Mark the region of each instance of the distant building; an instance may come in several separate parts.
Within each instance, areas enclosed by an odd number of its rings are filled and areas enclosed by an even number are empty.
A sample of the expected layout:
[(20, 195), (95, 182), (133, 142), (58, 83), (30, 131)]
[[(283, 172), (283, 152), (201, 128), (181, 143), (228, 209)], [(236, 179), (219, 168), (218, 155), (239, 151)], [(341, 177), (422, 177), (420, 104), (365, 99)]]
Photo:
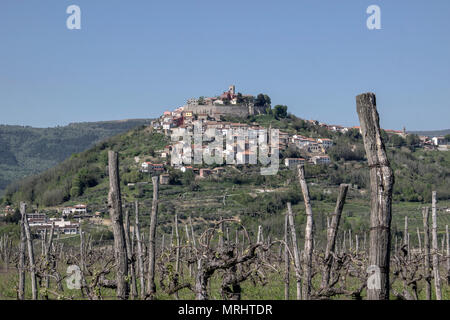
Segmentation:
[(294, 168), (299, 164), (303, 164), (305, 163), (305, 159), (301, 158), (286, 158), (284, 163), (286, 167), (293, 168)]
[(331, 161), (329, 156), (315, 156), (311, 158), (311, 160), (315, 165), (322, 164), (329, 164)]
[(320, 138), (322, 139), (318, 139), (318, 142), (322, 144), (325, 148), (329, 148), (329, 147), (333, 146), (333, 141), (330, 139), (324, 138)]
[(87, 214), (87, 206), (83, 204), (79, 204), (77, 205), (63, 208), (62, 214), (64, 215), (73, 214), (82, 215)]
[(212, 171), (211, 170), (206, 168), (203, 168), (199, 170), (199, 176), (203, 178), (207, 177), (207, 176), (211, 175)]
[(170, 180), (170, 178), (169, 174), (163, 174), (159, 176), (161, 186), (162, 185), (168, 185)]
[(433, 136), (432, 141), (435, 146), (443, 145), (447, 145), (447, 140), (443, 137), (434, 137)]

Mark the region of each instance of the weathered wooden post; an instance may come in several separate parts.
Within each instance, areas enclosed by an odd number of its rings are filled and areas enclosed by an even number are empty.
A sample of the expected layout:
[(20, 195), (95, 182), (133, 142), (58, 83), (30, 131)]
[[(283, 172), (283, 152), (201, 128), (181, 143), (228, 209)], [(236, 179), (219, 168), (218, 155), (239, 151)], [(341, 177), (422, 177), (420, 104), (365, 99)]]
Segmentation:
[(447, 285), (450, 285), (450, 255), (449, 238), (449, 228), (447, 224), (446, 227), (446, 253), (447, 275)]
[(26, 235), (28, 251), (30, 270), (32, 293), (32, 298), (33, 300), (37, 300), (38, 294), (37, 284), (36, 271), (36, 267), (34, 257), (34, 251), (32, 237), (26, 214), (25, 213), (24, 223), (25, 235)]
[(379, 117), (376, 106), (376, 98), (374, 93), (367, 93), (356, 96), (357, 111), (359, 118), (363, 140), (370, 170), (371, 205), (370, 228), (369, 266), (374, 266), (377, 271), (374, 276), (378, 278), (381, 285), (379, 289), (375, 286), (371, 286), (367, 291), (367, 296), (369, 300), (382, 300), (389, 299), (390, 243), (391, 239), (390, 235), (392, 202), (392, 189), (394, 182), (394, 176), (387, 157), (384, 144), (382, 140), (379, 122)]
[(284, 276), (285, 284), (285, 300), (289, 300), (289, 296), (290, 278), (290, 263), (288, 245), (288, 215), (285, 216), (284, 235), (284, 240), (285, 244), (284, 249), (284, 254), (285, 274), (285, 278)]
[(421, 240), (420, 231), (418, 227), (417, 228), (417, 233), (418, 241), (419, 249), (419, 253), (422, 253), (422, 247)]
[(19, 265), (18, 269), (19, 273), (18, 298), (20, 300), (24, 300), (25, 296), (25, 257), (26, 237), (25, 230), (26, 208), (26, 203), (22, 202), (20, 204), (21, 221), (20, 226), (21, 228), (20, 232), (19, 261)]
[(144, 260), (144, 256), (142, 246), (142, 240), (140, 232), (139, 213), (139, 205), (137, 200), (135, 200), (135, 232), (137, 247), (137, 256), (139, 272), (140, 286), (140, 297), (141, 299), (145, 299), (145, 279)]
[(116, 263), (116, 280), (117, 290), (116, 294), (118, 299), (128, 299), (129, 295), (129, 285), (127, 280), (128, 274), (128, 258), (124, 230), (122, 210), (122, 205), (120, 185), (118, 152), (110, 151), (108, 152), (109, 164), (109, 178), (110, 186), (108, 198), (108, 206), (113, 228), (114, 240), (114, 251)]
[(297, 240), (296, 235), (294, 220), (294, 218), (290, 202), (288, 202), (287, 205), (288, 212), (288, 216), (292, 241), (293, 246), (292, 246), (294, 253), (294, 258), (295, 268), (296, 280), (297, 300), (301, 300), (302, 299), (301, 292), (301, 288), (302, 280), (300, 270), (300, 259)]
[(437, 226), (437, 219), (436, 196), (436, 191), (432, 191), (432, 237), (433, 259), (433, 270), (435, 286), (436, 296), (436, 300), (442, 300), (441, 283), (440, 279), (439, 262), (438, 249)]
[(130, 235), (130, 225), (129, 212), (129, 208), (126, 207), (125, 209), (124, 230), (126, 247), (127, 247), (128, 260), (129, 264), (129, 268), (128, 268), (131, 284), (131, 294), (134, 300), (137, 298), (137, 286), (135, 270), (134, 266), (134, 254), (132, 248), (132, 241)]
[(304, 165), (297, 165), (298, 172), (300, 185), (302, 190), (305, 205), (306, 215), (305, 240), (303, 262), (304, 281), (303, 282), (302, 290), (303, 300), (309, 300), (311, 291), (312, 269), (313, 238), (313, 218), (308, 187), (306, 182), (304, 169)]
[[(174, 222), (176, 241), (176, 250), (175, 272), (176, 276), (179, 276), (180, 272), (180, 238), (178, 226), (178, 216), (176, 212), (175, 214)], [(176, 291), (175, 293), (175, 297), (178, 301), (179, 298), (178, 291)]]
[(336, 241), (340, 220), (344, 205), (348, 189), (348, 185), (342, 184), (341, 183), (335, 209), (331, 219), (331, 223), (327, 231), (327, 244), (324, 259), (324, 270), (322, 274), (322, 281), (321, 288), (325, 288), (329, 285), (330, 273), (333, 261), (333, 254), (335, 250)]
[(429, 219), (429, 209), (430, 208), (426, 207), (422, 209), (423, 220), (424, 232), (424, 270), (425, 282), (426, 300), (431, 300), (432, 296), (431, 289), (431, 274), (430, 270), (431, 266), (430, 255), (430, 242)]
[(158, 201), (158, 193), (159, 189), (158, 180), (158, 176), (152, 177), (153, 191), (152, 207), (150, 220), (149, 241), (149, 248), (148, 252), (149, 256), (148, 272), (147, 293), (150, 299), (154, 299), (156, 293), (155, 276), (155, 263), (156, 241), (156, 227), (157, 223)]

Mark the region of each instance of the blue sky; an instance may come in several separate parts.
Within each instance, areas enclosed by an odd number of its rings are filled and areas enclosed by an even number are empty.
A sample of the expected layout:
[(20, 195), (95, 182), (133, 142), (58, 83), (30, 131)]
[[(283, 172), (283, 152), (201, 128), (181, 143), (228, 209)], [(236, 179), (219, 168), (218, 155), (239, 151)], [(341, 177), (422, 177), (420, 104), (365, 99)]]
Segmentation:
[[(355, 107), (355, 95), (370, 91), (376, 93), (383, 128), (413, 130), (450, 128), (450, 0), (375, 0), (339, 1), (331, 0), (275, 1), (255, 0), (237, 1), (193, 0), (189, 1), (61, 0), (33, 1), (1, 0), (0, 5), (0, 123), (37, 126), (41, 127), (63, 125), (72, 122), (156, 117), (166, 110), (183, 105), (187, 98), (201, 95), (210, 96), (219, 94), (233, 83), (239, 92), (252, 94), (266, 93), (271, 96), (273, 104), (286, 104), (291, 112), (303, 118), (345, 125), (358, 125)], [(67, 30), (66, 25), (66, 8), (73, 4), (79, 5), (82, 13), (82, 30)], [(380, 5), (382, 30), (368, 30), (366, 26), (366, 8), (373, 4)]]

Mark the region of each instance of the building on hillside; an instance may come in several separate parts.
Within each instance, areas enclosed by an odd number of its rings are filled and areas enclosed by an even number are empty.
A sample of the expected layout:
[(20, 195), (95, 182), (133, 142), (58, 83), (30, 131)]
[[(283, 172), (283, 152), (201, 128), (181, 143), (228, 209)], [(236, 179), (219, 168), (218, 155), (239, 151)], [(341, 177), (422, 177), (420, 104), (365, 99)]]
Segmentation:
[(324, 147), (324, 148), (328, 149), (329, 147), (333, 146), (333, 141), (330, 139), (326, 138), (325, 138), (318, 139), (318, 142), (321, 143)]
[(62, 213), (63, 215), (74, 214), (79, 215), (83, 215), (87, 214), (87, 206), (83, 204), (79, 204), (77, 205), (63, 208)]
[(170, 178), (169, 174), (162, 174), (159, 176), (160, 182), (160, 184), (163, 185), (168, 185), (170, 180)]
[(204, 178), (212, 174), (212, 171), (210, 169), (206, 168), (203, 168), (199, 170), (199, 176), (203, 178)]
[(447, 139), (446, 141), (445, 137), (440, 136), (438, 137), (434, 137), (433, 136), (432, 141), (435, 146), (446, 145), (447, 145)]
[(308, 151), (312, 153), (323, 152), (322, 147), (319, 143), (315, 142), (314, 143), (310, 143), (307, 147)]
[(322, 164), (329, 164), (331, 161), (329, 156), (315, 156), (311, 158), (311, 160), (315, 165)]
[(305, 159), (301, 158), (286, 158), (284, 162), (285, 166), (290, 168), (294, 168), (299, 164), (303, 164), (305, 163)]

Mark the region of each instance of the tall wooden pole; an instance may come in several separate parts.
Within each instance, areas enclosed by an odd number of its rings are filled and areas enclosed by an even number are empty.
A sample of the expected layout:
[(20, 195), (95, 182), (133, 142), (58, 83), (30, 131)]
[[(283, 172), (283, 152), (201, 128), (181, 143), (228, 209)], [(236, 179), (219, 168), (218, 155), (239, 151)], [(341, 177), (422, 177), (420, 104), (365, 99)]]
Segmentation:
[(147, 293), (150, 299), (154, 299), (156, 293), (155, 276), (155, 265), (156, 243), (156, 226), (157, 222), (158, 200), (158, 193), (159, 189), (158, 180), (158, 176), (152, 177), (153, 191), (152, 207), (150, 220), (149, 241), (149, 248), (148, 253), (149, 257), (148, 272)]
[(117, 293), (116, 291), (117, 298), (123, 300), (129, 298), (129, 285), (127, 280), (128, 274), (128, 259), (123, 220), (122, 207), (119, 172), (119, 166), (118, 153), (113, 151), (108, 151), (109, 165), (109, 176), (110, 188), (108, 198), (108, 206), (113, 228), (114, 240), (114, 251), (116, 263), (116, 277)]
[(125, 239), (127, 250), (128, 256), (129, 268), (128, 268), (131, 284), (131, 294), (134, 300), (137, 298), (137, 286), (134, 261), (134, 257), (132, 245), (132, 239), (130, 236), (130, 225), (129, 212), (129, 208), (126, 208), (125, 211), (124, 227)]
[(370, 170), (371, 207), (370, 228), (369, 265), (375, 271), (375, 276), (379, 278), (377, 282), (382, 286), (371, 286), (367, 291), (367, 296), (369, 300), (389, 300), (390, 244), (391, 238), (390, 234), (392, 213), (392, 190), (394, 182), (394, 176), (387, 157), (384, 144), (382, 140), (379, 122), (379, 117), (376, 106), (376, 98), (374, 93), (366, 93), (356, 96), (357, 111), (359, 118), (363, 140)]
[(449, 237), (449, 228), (447, 224), (446, 227), (446, 253), (447, 275), (447, 285), (450, 285), (450, 254)]
[(34, 250), (33, 245), (32, 236), (28, 222), (28, 220), (25, 214), (24, 225), (25, 233), (27, 241), (28, 252), (30, 268), (31, 283), (32, 295), (32, 300), (37, 300), (38, 294), (37, 283), (36, 272), (36, 268), (34, 256)]
[(426, 300), (431, 300), (432, 296), (431, 289), (431, 272), (430, 249), (430, 241), (429, 218), (429, 209), (430, 208), (426, 207), (422, 209), (423, 220), (424, 232), (424, 268), (425, 284)]
[(294, 253), (295, 272), (296, 276), (296, 284), (297, 300), (302, 300), (301, 287), (302, 280), (300, 270), (300, 259), (298, 246), (294, 221), (294, 218), (290, 202), (287, 203), (288, 215), (289, 223), (292, 242), (292, 246)]
[(302, 289), (302, 295), (304, 300), (310, 300), (312, 273), (312, 264), (313, 242), (313, 218), (311, 205), (310, 201), (309, 190), (306, 182), (304, 169), (304, 165), (298, 165), (298, 170), (299, 180), (303, 195), (306, 213), (305, 241), (304, 250), (303, 263), (303, 267), (304, 279)]
[(139, 213), (139, 205), (137, 199), (135, 202), (135, 232), (137, 247), (137, 256), (139, 272), (140, 286), (140, 297), (141, 299), (145, 299), (145, 277), (144, 260), (144, 256), (142, 246), (142, 240), (140, 232)]
[(26, 208), (26, 203), (22, 202), (20, 204), (21, 222), (20, 226), (21, 228), (20, 232), (19, 263), (19, 276), (18, 297), (19, 300), (24, 300), (25, 296), (25, 257), (26, 237), (25, 230)]
[(433, 262), (433, 272), (435, 285), (436, 297), (437, 300), (442, 300), (441, 283), (439, 267), (438, 245), (437, 230), (437, 219), (436, 196), (436, 191), (432, 191), (432, 240)]
[(332, 253), (335, 251), (336, 239), (341, 216), (345, 201), (348, 189), (348, 185), (341, 184), (334, 212), (332, 216), (331, 223), (327, 231), (327, 243), (324, 260), (325, 267), (322, 276), (322, 282), (321, 287), (325, 288), (329, 285), (330, 273), (333, 261), (333, 257)]
[(289, 300), (289, 296), (290, 278), (290, 263), (288, 247), (288, 219), (289, 219), (287, 214), (285, 217), (284, 234), (284, 240), (285, 244), (284, 249), (284, 253), (285, 273), (285, 300)]

